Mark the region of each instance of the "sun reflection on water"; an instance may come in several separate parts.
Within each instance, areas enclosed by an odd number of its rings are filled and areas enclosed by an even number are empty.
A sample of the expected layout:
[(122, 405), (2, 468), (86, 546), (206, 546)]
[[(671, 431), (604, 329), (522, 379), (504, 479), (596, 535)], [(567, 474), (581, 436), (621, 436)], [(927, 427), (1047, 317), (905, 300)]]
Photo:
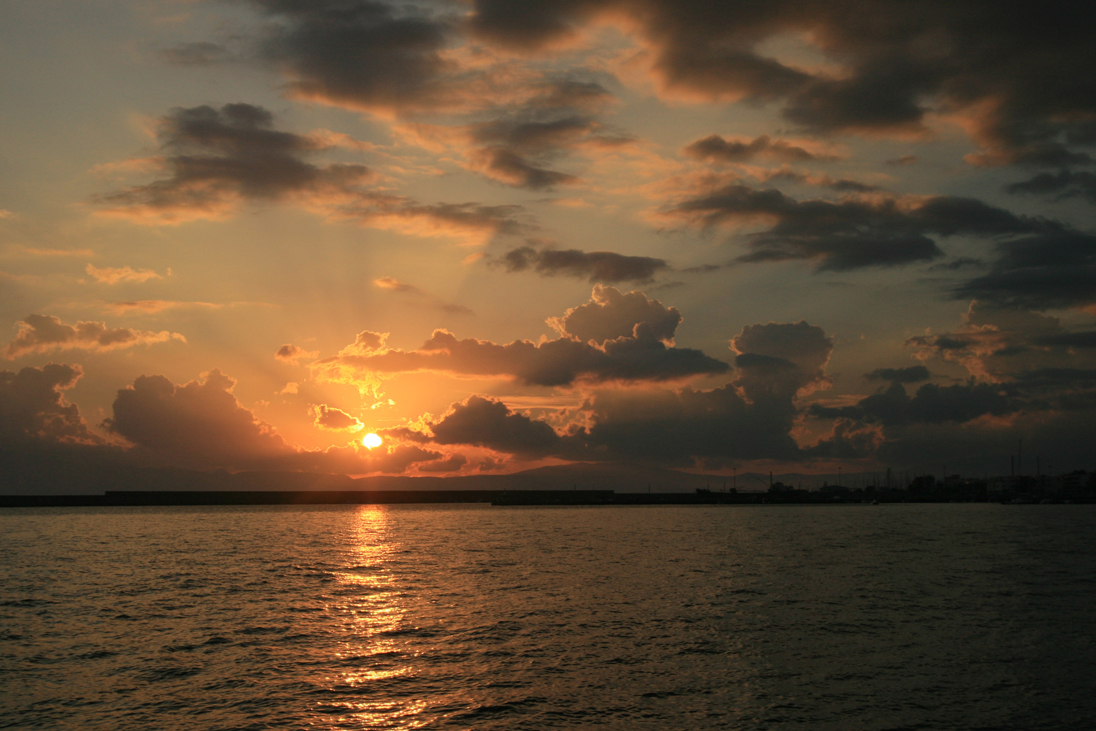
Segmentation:
[[(336, 602), (333, 608), (339, 626), (335, 629), (344, 639), (334, 657), (335, 664), (345, 669), (322, 680), (321, 685), (334, 695), (342, 697), (314, 708), (316, 726), (323, 728), (418, 729), (427, 723), (426, 702), (416, 699), (394, 697), (392, 682), (416, 676), (415, 667), (406, 661), (414, 655), (399, 640), (399, 631), (406, 627), (407, 611), (404, 593), (399, 584), (400, 578), (394, 559), (402, 547), (392, 539), (389, 525), (390, 513), (384, 506), (363, 506), (358, 515), (352, 538), (341, 567), (333, 570), (340, 586), (333, 592)], [(360, 699), (367, 693), (370, 700)]]

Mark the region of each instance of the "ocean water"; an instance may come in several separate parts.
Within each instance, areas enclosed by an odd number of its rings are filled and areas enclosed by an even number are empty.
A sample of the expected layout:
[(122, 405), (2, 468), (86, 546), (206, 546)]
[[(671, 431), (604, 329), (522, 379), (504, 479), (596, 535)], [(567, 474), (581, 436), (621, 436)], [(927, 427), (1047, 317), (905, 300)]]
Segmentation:
[(921, 505), (506, 508), (459, 505), (166, 508), (9, 509), (0, 511), (0, 729), (1019, 729), (1091, 729), (1096, 719), (1096, 508), (1089, 506)]

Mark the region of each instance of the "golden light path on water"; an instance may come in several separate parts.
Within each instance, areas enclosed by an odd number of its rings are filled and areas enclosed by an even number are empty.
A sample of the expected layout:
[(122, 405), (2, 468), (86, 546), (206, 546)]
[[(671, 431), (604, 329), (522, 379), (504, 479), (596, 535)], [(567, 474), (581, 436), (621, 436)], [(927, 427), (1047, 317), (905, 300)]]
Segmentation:
[(349, 669), (323, 683), (344, 697), (359, 693), (373, 700), (345, 701), (322, 709), (323, 727), (334, 729), (357, 728), (408, 730), (420, 728), (427, 723), (426, 702), (420, 699), (399, 699), (384, 689), (371, 687), (399, 677), (415, 673), (413, 664), (402, 663), (393, 667), (384, 661), (393, 657), (402, 660), (415, 655), (400, 644), (398, 630), (403, 626), (407, 610), (393, 570), (393, 557), (401, 551), (401, 544), (392, 542), (389, 532), (389, 510), (379, 506), (365, 506), (358, 513), (346, 567), (335, 572), (342, 589), (338, 593), (337, 616), (341, 619), (340, 635), (347, 638), (335, 654), (336, 663)]

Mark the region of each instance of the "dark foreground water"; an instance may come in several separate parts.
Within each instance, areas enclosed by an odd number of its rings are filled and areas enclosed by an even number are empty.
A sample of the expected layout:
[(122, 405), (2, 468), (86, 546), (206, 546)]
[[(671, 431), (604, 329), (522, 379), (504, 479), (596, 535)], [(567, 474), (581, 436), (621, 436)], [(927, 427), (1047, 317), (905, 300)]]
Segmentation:
[(1019, 729), (1092, 729), (1096, 713), (1096, 508), (1090, 506), (890, 505), (872, 506), (493, 508), (484, 506), (45, 509), (0, 511), (0, 728), (89, 729)]

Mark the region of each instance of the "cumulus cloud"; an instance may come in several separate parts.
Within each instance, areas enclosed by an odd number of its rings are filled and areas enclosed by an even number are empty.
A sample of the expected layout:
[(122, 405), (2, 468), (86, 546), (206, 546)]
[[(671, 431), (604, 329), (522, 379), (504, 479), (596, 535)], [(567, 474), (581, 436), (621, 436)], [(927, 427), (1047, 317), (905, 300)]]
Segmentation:
[(63, 392), (74, 387), (84, 372), (79, 365), (49, 363), (42, 367), (25, 367), (16, 372), (0, 370), (0, 446), (17, 446), (29, 440), (78, 444), (98, 444), (103, 440), (89, 431), (76, 405), (65, 402)]
[(116, 268), (105, 267), (98, 268), (89, 263), (86, 267), (86, 272), (100, 283), (115, 284), (122, 282), (144, 282), (155, 279), (161, 279), (164, 277), (153, 270), (145, 269), (133, 269), (127, 266)]
[(338, 408), (330, 407), (325, 404), (320, 404), (312, 407), (315, 427), (331, 431), (347, 431), (356, 432), (364, 428), (364, 424), (355, 417)]
[(319, 356), (319, 351), (307, 351), (292, 343), (288, 343), (282, 345), (275, 353), (274, 358), (292, 365), (299, 365), (299, 359), (314, 359)]
[[(695, 376), (721, 374), (729, 369), (728, 364), (691, 349), (676, 348), (666, 343), (667, 329), (662, 322), (635, 321), (627, 332), (599, 343), (583, 339), (566, 323), (559, 339), (535, 342), (524, 340), (503, 344), (474, 339), (461, 340), (446, 330), (438, 330), (418, 349), (410, 351), (383, 347), (383, 339), (349, 346), (336, 356), (312, 363), (313, 372), (321, 379), (335, 382), (367, 384), (366, 388), (375, 389), (382, 378), (401, 373), (427, 371), (461, 376), (506, 378), (528, 385), (568, 387), (580, 383), (663, 381), (683, 380)], [(610, 296), (607, 288), (595, 291), (595, 306), (604, 307), (596, 298)], [(655, 303), (651, 307), (662, 310), (661, 304)], [(635, 293), (646, 301), (644, 294)]]
[(505, 268), (506, 272), (534, 271), (542, 276), (564, 276), (585, 279), (591, 282), (650, 282), (656, 274), (670, 269), (669, 264), (663, 259), (649, 257), (624, 255), (613, 252), (586, 252), (575, 249), (560, 250), (552, 249), (537, 250), (529, 245), (510, 250), (494, 263)]
[(203, 375), (203, 379), (178, 386), (162, 375), (140, 376), (130, 385), (119, 391), (113, 405), (113, 416), (103, 424), (111, 432), (146, 450), (184, 459), (188, 462), (208, 466), (238, 465), (242, 462), (274, 458), (290, 449), (273, 427), (259, 420), (238, 402), (231, 392), (237, 382), (215, 369)]
[(684, 200), (661, 212), (665, 220), (707, 229), (718, 226), (739, 228), (760, 223), (771, 226), (766, 230), (748, 235), (747, 244), (751, 251), (737, 259), (741, 262), (781, 261), (803, 259), (816, 261), (818, 269), (840, 271), (876, 266), (892, 266), (936, 259), (944, 254), (930, 236), (980, 235), (999, 236), (1061, 231), (1063, 226), (1049, 221), (1018, 216), (973, 199), (942, 196), (917, 199), (898, 199), (890, 197), (847, 197), (837, 201), (819, 199), (798, 201), (773, 188), (760, 190), (739, 184), (733, 184)]
[(503, 402), (478, 396), (472, 396), (462, 402), (454, 403), (446, 414), (429, 424), (430, 434), (403, 429), (392, 430), (402, 438), (444, 445), (465, 445), (481, 447), (526, 458), (536, 458), (559, 453), (564, 442), (554, 429), (547, 423), (513, 411)]
[(598, 284), (593, 287), (590, 301), (577, 307), (568, 309), (563, 316), (550, 318), (547, 323), (560, 334), (582, 341), (593, 341), (599, 343), (634, 335), (639, 329), (667, 345), (673, 345), (676, 329), (683, 319), (677, 308), (664, 306), (660, 301), (649, 299), (644, 293), (637, 291), (622, 293), (615, 288)]
[(78, 349), (99, 352), (177, 340), (185, 343), (186, 339), (180, 334), (167, 331), (153, 332), (122, 328), (108, 328), (105, 323), (79, 321), (74, 325), (63, 324), (59, 318), (52, 316), (30, 315), (18, 324), (18, 331), (14, 339), (5, 349), (5, 355), (9, 360), (33, 353), (44, 353), (57, 350)]
[[(730, 384), (706, 391), (690, 388), (594, 389), (582, 405), (563, 418), (559, 430), (544, 420), (514, 411), (501, 401), (477, 396), (455, 404), (440, 418), (427, 420), (422, 431), (392, 430), (402, 439), (446, 446), (464, 445), (485, 448), (522, 459), (553, 457), (594, 461), (628, 459), (685, 466), (718, 466), (734, 460), (771, 459), (797, 460), (805, 456), (791, 434), (798, 414), (797, 396), (826, 382), (824, 367), (833, 344), (821, 329), (804, 323), (772, 324), (747, 327), (732, 341), (738, 355), (739, 374)], [(579, 316), (568, 321), (574, 329), (593, 328), (592, 337), (609, 336), (623, 328), (625, 321), (638, 318), (621, 316), (620, 309), (645, 303), (619, 294), (604, 297), (602, 306), (611, 312), (584, 311), (599, 321), (591, 324)], [(671, 337), (677, 320), (658, 305), (663, 320), (662, 333)], [(594, 328), (615, 321), (615, 329)]]

